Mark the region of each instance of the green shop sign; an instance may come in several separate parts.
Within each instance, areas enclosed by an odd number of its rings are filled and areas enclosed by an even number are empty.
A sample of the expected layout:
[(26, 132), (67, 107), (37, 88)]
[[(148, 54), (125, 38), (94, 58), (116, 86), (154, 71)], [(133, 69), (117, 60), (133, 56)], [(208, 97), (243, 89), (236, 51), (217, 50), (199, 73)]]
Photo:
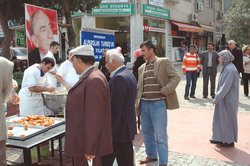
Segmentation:
[(164, 20), (169, 20), (170, 18), (170, 10), (168, 9), (161, 8), (149, 5), (143, 4), (142, 9), (142, 15), (149, 16), (157, 18), (166, 19)]
[(93, 16), (108, 15), (133, 15), (134, 13), (134, 4), (102, 4), (101, 3), (100, 8), (95, 8), (92, 10), (92, 14)]
[(24, 47), (25, 45), (25, 40), (24, 31), (16, 31), (16, 42), (17, 46), (19, 46)]

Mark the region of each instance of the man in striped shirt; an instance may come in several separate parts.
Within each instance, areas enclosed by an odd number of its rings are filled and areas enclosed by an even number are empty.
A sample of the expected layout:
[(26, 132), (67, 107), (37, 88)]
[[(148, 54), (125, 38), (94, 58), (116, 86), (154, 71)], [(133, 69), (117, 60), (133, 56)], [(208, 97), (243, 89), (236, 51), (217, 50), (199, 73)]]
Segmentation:
[(189, 91), (191, 83), (192, 83), (190, 95), (191, 98), (196, 98), (195, 95), (196, 84), (197, 80), (198, 74), (200, 71), (200, 59), (198, 55), (196, 53), (196, 49), (195, 45), (191, 45), (190, 48), (190, 52), (189, 52), (185, 54), (183, 59), (182, 68), (183, 74), (186, 74), (186, 81), (185, 92), (184, 99), (189, 100), (190, 100), (189, 95)]
[(135, 106), (136, 106), (137, 111), (142, 113), (141, 114), (142, 130), (146, 149), (146, 153), (147, 157), (143, 160), (140, 161), (140, 164), (146, 164), (150, 162), (157, 161), (159, 156), (159, 166), (167, 166), (168, 160), (168, 151), (167, 128), (167, 109), (175, 109), (179, 108), (178, 98), (175, 89), (180, 81), (180, 76), (169, 59), (165, 58), (158, 58), (155, 54), (155, 47), (152, 41), (145, 41), (140, 45), (141, 51), (146, 62), (139, 68), (138, 73), (137, 98)]

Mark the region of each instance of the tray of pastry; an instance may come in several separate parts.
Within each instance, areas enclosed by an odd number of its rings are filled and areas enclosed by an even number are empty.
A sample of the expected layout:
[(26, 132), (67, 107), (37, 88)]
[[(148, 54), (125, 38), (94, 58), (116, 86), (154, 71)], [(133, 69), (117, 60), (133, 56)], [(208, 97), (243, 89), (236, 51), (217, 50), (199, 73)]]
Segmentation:
[(59, 118), (42, 116), (38, 115), (34, 115), (32, 116), (28, 116), (24, 117), (20, 116), (12, 116), (7, 118), (6, 121), (8, 131), (8, 135), (10, 139), (13, 139), (24, 140), (39, 134), (48, 130), (52, 128), (60, 125), (65, 123), (65, 122), (64, 118)]
[(19, 124), (15, 124), (7, 122), (6, 124), (7, 126), (7, 130), (8, 138), (10, 139), (25, 140), (41, 133), (45, 131), (45, 128), (40, 126), (31, 126)]

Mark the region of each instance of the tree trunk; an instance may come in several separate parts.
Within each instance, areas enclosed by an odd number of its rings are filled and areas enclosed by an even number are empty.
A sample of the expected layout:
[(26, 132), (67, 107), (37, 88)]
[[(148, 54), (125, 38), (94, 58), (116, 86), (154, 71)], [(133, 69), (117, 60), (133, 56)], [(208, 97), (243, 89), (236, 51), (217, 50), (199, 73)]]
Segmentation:
[(7, 10), (9, 9), (5, 7), (1, 7), (0, 10), (0, 24), (2, 27), (2, 28), (4, 35), (3, 45), (2, 56), (8, 59), (10, 59), (13, 57), (10, 57), (10, 48), (11, 42), (13, 39), (13, 34), (12, 30), (9, 29), (8, 24), (8, 20), (6, 16), (5, 15), (5, 10)]
[(71, 24), (69, 25), (71, 26), (67, 27), (68, 39), (70, 48), (71, 47), (76, 47), (75, 42), (75, 37), (76, 37), (73, 27), (72, 23), (73, 24), (71, 15), (68, 3), (69, 3), (71, 2), (67, 0), (63, 0), (63, 6), (66, 22), (67, 24)]

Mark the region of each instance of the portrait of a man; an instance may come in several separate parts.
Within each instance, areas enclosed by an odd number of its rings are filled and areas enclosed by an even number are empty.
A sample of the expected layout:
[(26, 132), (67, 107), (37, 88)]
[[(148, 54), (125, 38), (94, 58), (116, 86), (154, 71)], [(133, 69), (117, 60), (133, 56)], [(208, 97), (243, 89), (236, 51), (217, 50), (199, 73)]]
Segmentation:
[(25, 15), (26, 21), (26, 34), (28, 34), (26, 38), (27, 38), (28, 53), (29, 65), (30, 66), (36, 63), (40, 63), (41, 61), (47, 53), (50, 48), (50, 45), (52, 41), (58, 41), (58, 35), (57, 16), (57, 12), (53, 10), (49, 9), (42, 8), (35, 6), (27, 4), (26, 5), (25, 9), (26, 9)]

